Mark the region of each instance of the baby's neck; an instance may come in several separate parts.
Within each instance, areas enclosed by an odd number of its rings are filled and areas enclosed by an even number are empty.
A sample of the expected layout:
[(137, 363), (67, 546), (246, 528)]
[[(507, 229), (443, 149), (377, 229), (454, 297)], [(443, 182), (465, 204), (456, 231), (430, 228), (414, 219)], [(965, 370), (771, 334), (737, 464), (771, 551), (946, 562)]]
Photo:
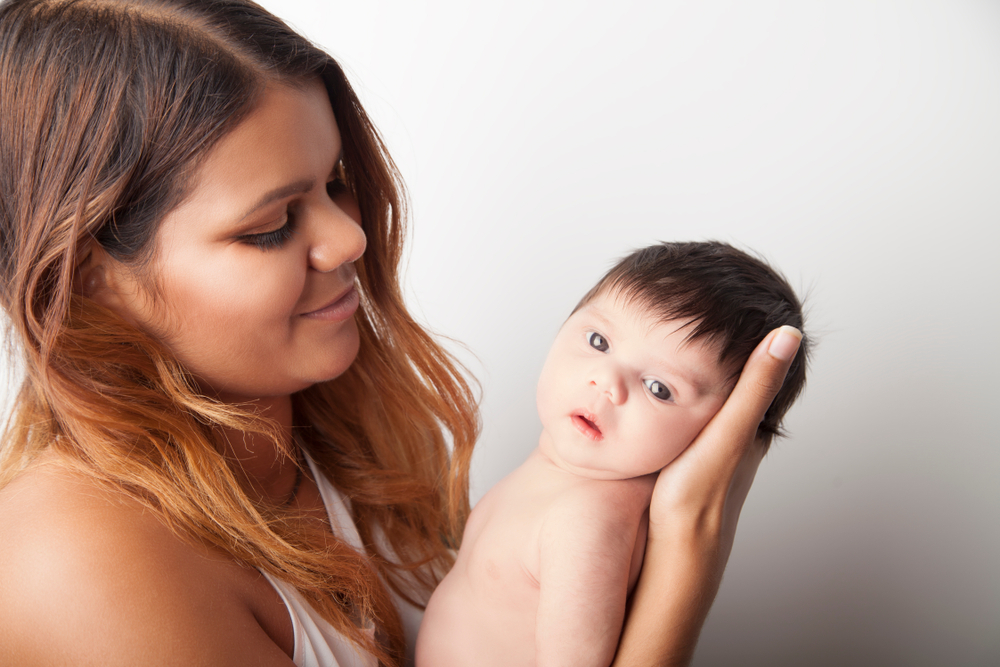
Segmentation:
[(558, 455), (557, 449), (553, 444), (550, 436), (544, 430), (540, 437), (538, 446), (530, 455), (529, 460), (534, 459), (537, 465), (549, 467), (554, 471), (584, 479), (589, 479), (597, 481), (618, 481), (655, 479), (657, 471), (651, 474), (635, 477), (623, 477), (620, 473), (613, 471), (575, 466)]

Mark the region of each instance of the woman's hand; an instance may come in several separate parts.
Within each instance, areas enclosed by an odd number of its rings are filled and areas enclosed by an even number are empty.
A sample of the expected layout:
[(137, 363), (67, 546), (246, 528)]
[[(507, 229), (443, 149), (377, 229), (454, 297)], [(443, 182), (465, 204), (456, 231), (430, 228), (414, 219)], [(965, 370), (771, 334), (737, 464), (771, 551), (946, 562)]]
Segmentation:
[(724, 406), (693, 442), (676, 460), (661, 471), (651, 500), (649, 533), (642, 571), (633, 596), (613, 666), (619, 667), (645, 665), (689, 665), (702, 625), (717, 592), (732, 546), (739, 515), (766, 447), (755, 439), (757, 428), (784, 379), (802, 336), (794, 327), (781, 327), (768, 335), (749, 358), (737, 384)]

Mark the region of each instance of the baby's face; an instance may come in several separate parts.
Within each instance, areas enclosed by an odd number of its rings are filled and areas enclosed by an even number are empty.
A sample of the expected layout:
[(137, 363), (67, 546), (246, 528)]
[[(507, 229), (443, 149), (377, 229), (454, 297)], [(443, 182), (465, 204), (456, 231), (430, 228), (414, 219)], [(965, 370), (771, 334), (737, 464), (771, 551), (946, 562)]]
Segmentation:
[(723, 404), (731, 388), (713, 347), (700, 342), (684, 343), (687, 329), (681, 329), (682, 321), (662, 322), (614, 295), (600, 294), (568, 319), (556, 337), (542, 371), (537, 389), (537, 405), (543, 428), (540, 449), (559, 466), (580, 475), (598, 479), (623, 479), (654, 473), (680, 455)]

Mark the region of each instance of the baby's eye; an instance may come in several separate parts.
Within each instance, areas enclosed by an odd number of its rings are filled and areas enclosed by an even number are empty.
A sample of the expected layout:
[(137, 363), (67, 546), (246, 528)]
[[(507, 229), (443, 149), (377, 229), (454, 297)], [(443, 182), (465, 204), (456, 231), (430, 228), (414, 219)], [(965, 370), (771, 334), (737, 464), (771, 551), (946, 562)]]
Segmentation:
[(644, 383), (647, 388), (654, 397), (661, 400), (667, 401), (672, 398), (672, 394), (669, 388), (664, 384), (656, 380), (643, 380)]
[(600, 334), (596, 332), (587, 332), (587, 341), (590, 346), (598, 351), (605, 352), (609, 349), (609, 345), (606, 339)]

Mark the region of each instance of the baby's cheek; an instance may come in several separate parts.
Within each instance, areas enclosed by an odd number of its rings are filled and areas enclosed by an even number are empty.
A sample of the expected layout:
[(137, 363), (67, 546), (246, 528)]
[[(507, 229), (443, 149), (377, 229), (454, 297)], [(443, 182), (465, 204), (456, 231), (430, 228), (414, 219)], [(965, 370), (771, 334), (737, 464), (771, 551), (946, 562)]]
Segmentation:
[(544, 426), (551, 409), (549, 399), (550, 393), (546, 384), (540, 379), (536, 391), (536, 409), (539, 417)]
[(551, 409), (552, 398), (554, 393), (551, 370), (547, 361), (540, 374), (536, 389), (536, 408), (543, 421)]
[(699, 431), (710, 422), (719, 411), (725, 403), (731, 391), (727, 391), (725, 394), (712, 397), (710, 401), (706, 405), (698, 429)]
[(691, 438), (685, 437), (671, 442), (669, 446), (664, 448), (655, 459), (653, 459), (647, 467), (649, 472), (654, 472), (666, 466), (679, 456), (690, 443)]

